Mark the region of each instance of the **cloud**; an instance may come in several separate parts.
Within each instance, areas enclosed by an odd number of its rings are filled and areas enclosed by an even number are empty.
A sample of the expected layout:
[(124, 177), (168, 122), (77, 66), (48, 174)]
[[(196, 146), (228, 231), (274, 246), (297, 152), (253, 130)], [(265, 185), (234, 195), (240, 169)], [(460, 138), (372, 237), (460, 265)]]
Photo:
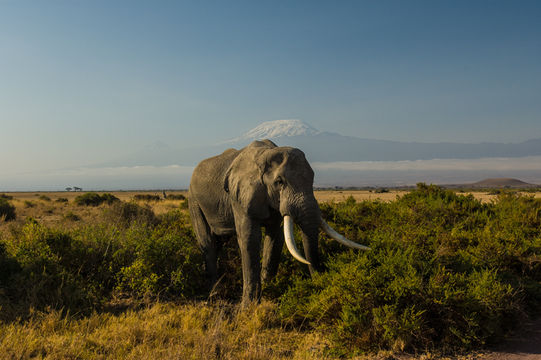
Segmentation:
[[(315, 186), (379, 186), (412, 185), (418, 182), (441, 184), (453, 184), (470, 183), (490, 177), (513, 177), (531, 183), (541, 183), (541, 156), (513, 158), (455, 159), (404, 161), (379, 161), (312, 163), (315, 173)], [(187, 189), (194, 166), (169, 165), (167, 166), (132, 166), (87, 168), (83, 167), (42, 172), (7, 174), (0, 174), (0, 191), (60, 191), (69, 186), (77, 186), (87, 190), (124, 190), (137, 189), (141, 190), (160, 189)]]
[(35, 173), (21, 173), (9, 175), (0, 175), (0, 191), (51, 190), (62, 190), (68, 186), (77, 186), (87, 190), (164, 189), (187, 189), (194, 167), (190, 166), (168, 165), (170, 166), (141, 166), (123, 167), (79, 168), (65, 169)]
[(513, 158), (492, 158), (470, 159), (442, 159), (426, 160), (404, 161), (373, 161), (351, 162), (327, 162), (329, 163), (317, 162), (313, 163), (313, 169), (318, 170), (364, 171), (452, 171), (456, 170), (465, 171), (487, 171), (491, 170), (496, 171), (541, 171), (541, 156), (529, 156), (531, 157)]
[(312, 163), (315, 173), (315, 186), (392, 186), (413, 185), (420, 182), (439, 184), (463, 184), (472, 183), (487, 178), (506, 177), (517, 178), (523, 181), (536, 184), (541, 183), (541, 156), (530, 156), (532, 157), (512, 158), (453, 159), (434, 160), (400, 161), (376, 161)]

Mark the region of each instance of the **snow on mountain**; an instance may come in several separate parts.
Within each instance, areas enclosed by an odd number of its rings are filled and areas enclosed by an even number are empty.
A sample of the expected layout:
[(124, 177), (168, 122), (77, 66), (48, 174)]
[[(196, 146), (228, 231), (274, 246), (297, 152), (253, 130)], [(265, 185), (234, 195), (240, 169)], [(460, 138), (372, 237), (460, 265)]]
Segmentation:
[[(184, 148), (174, 148), (160, 142), (156, 142), (132, 154), (97, 165), (102, 167), (113, 166), (142, 166), (195, 165), (203, 159), (219, 154), (228, 148), (240, 149), (247, 145), (254, 140), (270, 139), (279, 146), (291, 146), (301, 149), (305, 154), (310, 162), (330, 163), (335, 162), (390, 161), (412, 161), (438, 159), (514, 158), (533, 156), (541, 156), (541, 139), (535, 139), (520, 143), (473, 143), (469, 144), (461, 143), (435, 143), (403, 142), (383, 140), (366, 139), (318, 130), (312, 126), (299, 119), (266, 121), (235, 139), (215, 144), (206, 144)], [(503, 177), (503, 174), (485, 174), (485, 177)], [(509, 177), (517, 176), (511, 173)]]
[(231, 143), (246, 140), (269, 139), (273, 139), (282, 137), (305, 136), (309, 136), (316, 135), (320, 133), (316, 128), (298, 119), (289, 119), (285, 120), (277, 120), (264, 122), (240, 136), (227, 142)]

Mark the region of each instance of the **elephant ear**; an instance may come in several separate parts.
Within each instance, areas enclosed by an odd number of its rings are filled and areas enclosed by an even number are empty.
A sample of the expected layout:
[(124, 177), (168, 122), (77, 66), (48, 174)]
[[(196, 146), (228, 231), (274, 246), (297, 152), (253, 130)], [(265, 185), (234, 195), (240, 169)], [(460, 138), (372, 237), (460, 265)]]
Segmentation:
[(230, 199), (235, 202), (251, 216), (262, 218), (268, 217), (269, 213), (267, 194), (267, 190), (262, 180), (262, 176), (266, 165), (265, 160), (265, 153), (266, 149), (258, 147), (247, 147), (236, 157), (227, 170), (224, 177), (224, 190), (229, 193)]

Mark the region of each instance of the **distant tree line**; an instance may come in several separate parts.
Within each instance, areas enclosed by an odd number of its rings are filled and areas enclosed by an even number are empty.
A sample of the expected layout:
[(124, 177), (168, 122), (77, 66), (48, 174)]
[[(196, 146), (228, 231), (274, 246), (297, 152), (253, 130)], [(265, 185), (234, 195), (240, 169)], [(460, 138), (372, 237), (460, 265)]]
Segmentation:
[(72, 191), (77, 192), (81, 192), (83, 189), (82, 188), (73, 186), (74, 187), (66, 187), (65, 190), (69, 192)]

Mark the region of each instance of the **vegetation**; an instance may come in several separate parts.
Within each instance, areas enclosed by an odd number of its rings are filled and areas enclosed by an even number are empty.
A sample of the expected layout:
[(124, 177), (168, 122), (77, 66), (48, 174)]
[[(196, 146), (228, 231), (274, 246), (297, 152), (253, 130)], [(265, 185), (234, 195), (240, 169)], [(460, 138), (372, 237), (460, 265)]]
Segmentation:
[(101, 195), (97, 193), (89, 192), (84, 194), (80, 195), (75, 198), (75, 204), (79, 205), (88, 206), (97, 206), (106, 203), (110, 205), (114, 202), (119, 201), (119, 199), (113, 195), (109, 193), (105, 193)]
[(143, 194), (138, 194), (134, 195), (134, 200), (139, 201), (160, 201), (161, 199), (159, 195)]
[(79, 221), (80, 219), (80, 217), (76, 214), (71, 211), (68, 211), (65, 215), (64, 213), (64, 218), (71, 221)]
[(15, 209), (15, 208), (6, 198), (0, 197), (0, 220), (8, 221), (16, 218)]
[(188, 358), (299, 358), (338, 357), (381, 351), (442, 352), (466, 351), (500, 341), (525, 319), (536, 316), (541, 307), (541, 200), (525, 195), (503, 192), (493, 202), (483, 203), (468, 195), (462, 195), (434, 186), (419, 184), (416, 189), (392, 202), (346, 200), (342, 202), (321, 204), (323, 216), (334, 227), (347, 236), (371, 247), (368, 253), (350, 250), (322, 236), (321, 253), (327, 270), (310, 278), (306, 266), (296, 262), (285, 250), (277, 278), (265, 287), (263, 304), (241, 313), (235, 305), (242, 291), (242, 278), (238, 250), (234, 240), (224, 246), (220, 263), (223, 276), (209, 299), (203, 271), (203, 260), (197, 247), (187, 211), (178, 207), (156, 216), (151, 206), (132, 202), (104, 201), (96, 207), (82, 208), (62, 204), (64, 222), (52, 227), (33, 219), (19, 219), (0, 228), (0, 353), (21, 358), (41, 357), (62, 358), (176, 358), (180, 352)]
[(184, 200), (187, 198), (182, 194), (168, 194), (167, 197), (168, 200)]
[(452, 349), (469, 349), (500, 340), (519, 319), (536, 311), (541, 301), (541, 201), (516, 194), (504, 194), (494, 203), (482, 204), (471, 196), (459, 196), (448, 190), (420, 184), (417, 189), (391, 203), (366, 202), (356, 203), (353, 199), (337, 204), (325, 204), (322, 208), (325, 218), (333, 220), (335, 227), (352, 238), (369, 240), (372, 251), (364, 253), (348, 252), (326, 254), (328, 270), (312, 279), (296, 279), (294, 284), (281, 299), (281, 315), (292, 324), (299, 324), (328, 333), (339, 353), (383, 348), (421, 350), (429, 348)]
[[(193, 298), (201, 289), (202, 277), (200, 269), (203, 265), (185, 215), (178, 211), (168, 214), (155, 224), (136, 222), (145, 217), (134, 217), (130, 223), (130, 213), (121, 224), (105, 223), (81, 227), (70, 231), (47, 228), (32, 218), (17, 228), (13, 228), (3, 239), (4, 252), (0, 261), (3, 265), (0, 299), (0, 305), (3, 310), (0, 316), (6, 319), (27, 316), (31, 309), (53, 308), (74, 313), (87, 314), (94, 309), (102, 309), (105, 304), (117, 297), (128, 296), (136, 300), (146, 297), (177, 298)], [(66, 216), (74, 220), (78, 219), (69, 211)]]

